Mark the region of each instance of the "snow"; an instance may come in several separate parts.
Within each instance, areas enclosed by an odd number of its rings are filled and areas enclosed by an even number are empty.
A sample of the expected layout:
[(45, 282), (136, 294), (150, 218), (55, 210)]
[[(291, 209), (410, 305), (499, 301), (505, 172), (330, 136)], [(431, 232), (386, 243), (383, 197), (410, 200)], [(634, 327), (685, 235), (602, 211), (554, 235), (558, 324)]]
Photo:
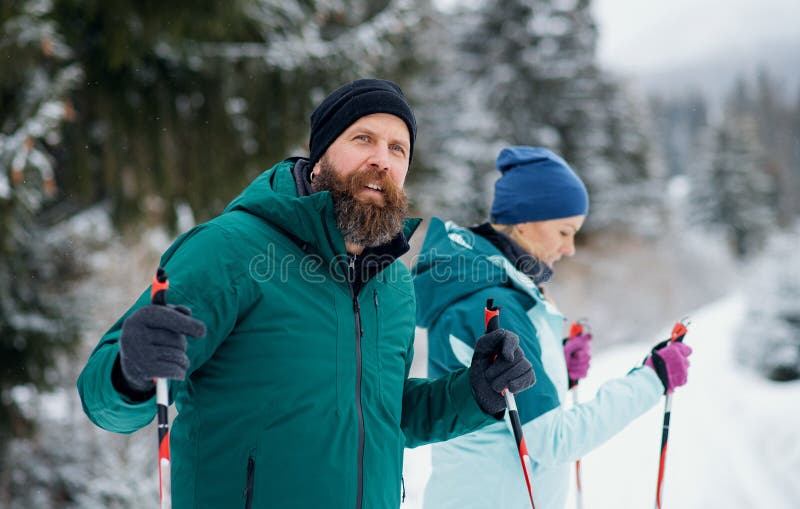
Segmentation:
[[(800, 382), (782, 383), (768, 381), (734, 363), (734, 350), (747, 304), (744, 295), (734, 294), (693, 313), (685, 341), (693, 348), (688, 384), (676, 391), (673, 401), (662, 507), (683, 509), (724, 507), (729, 509), (763, 507), (774, 509), (795, 508), (800, 497), (800, 486), (794, 481), (800, 469), (800, 444), (797, 431), (800, 427), (800, 413), (795, 409), (800, 397)], [(664, 405), (660, 404), (582, 460), (584, 507), (617, 509), (653, 507)], [(589, 398), (604, 380), (621, 375), (641, 360), (650, 343), (630, 343), (596, 354), (588, 377), (580, 386), (581, 398)], [(420, 508), (425, 483), (430, 472), (430, 452), (428, 446), (406, 451), (404, 470), (407, 497), (403, 508)], [(651, 339), (667, 337), (670, 330), (666, 327)], [(577, 507), (571, 495), (567, 508)]]

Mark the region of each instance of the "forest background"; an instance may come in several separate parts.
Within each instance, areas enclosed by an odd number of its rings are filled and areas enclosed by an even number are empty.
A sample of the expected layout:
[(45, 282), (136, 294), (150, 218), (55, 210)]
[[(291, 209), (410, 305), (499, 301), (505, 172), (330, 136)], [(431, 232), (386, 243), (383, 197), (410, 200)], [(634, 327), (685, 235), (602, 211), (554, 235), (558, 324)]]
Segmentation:
[[(591, 212), (574, 258), (560, 263), (550, 291), (568, 317), (590, 319), (599, 352), (613, 344), (640, 340), (705, 304), (736, 291), (747, 297), (745, 326), (730, 338), (741, 367), (780, 383), (800, 379), (800, 101), (798, 40), (780, 41), (761, 53), (751, 48), (721, 48), (719, 59), (695, 62), (695, 66), (651, 68), (639, 78), (599, 56), (602, 26), (591, 0), (494, 0), (432, 3), (426, 0), (257, 0), (174, 2), (107, 0), (9, 0), (0, 5), (0, 507), (117, 508), (140, 506), (139, 484), (155, 493), (151, 448), (155, 433), (122, 437), (96, 429), (83, 415), (74, 390), (75, 377), (98, 338), (146, 286), (160, 254), (177, 234), (217, 214), (253, 177), (287, 156), (307, 154), (308, 117), (314, 105), (337, 86), (356, 77), (377, 76), (400, 82), (417, 114), (420, 129), (408, 185), (413, 215), (443, 217), (466, 225), (486, 220), (495, 178), (494, 157), (508, 144), (543, 145), (565, 156), (590, 188)], [(674, 44), (699, 50), (708, 40), (683, 40), (677, 27)], [(611, 49), (622, 54), (647, 37), (640, 35)], [(417, 249), (425, 229), (413, 239)]]

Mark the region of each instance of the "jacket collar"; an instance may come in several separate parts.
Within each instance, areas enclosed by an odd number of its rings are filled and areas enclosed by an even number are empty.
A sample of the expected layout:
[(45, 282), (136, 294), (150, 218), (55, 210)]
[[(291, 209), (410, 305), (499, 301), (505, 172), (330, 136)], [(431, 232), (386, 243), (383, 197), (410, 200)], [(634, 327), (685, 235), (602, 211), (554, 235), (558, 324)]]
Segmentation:
[(516, 242), (507, 235), (496, 230), (487, 222), (476, 226), (470, 227), (470, 230), (488, 240), (502, 253), (511, 261), (516, 269), (525, 274), (533, 280), (536, 286), (549, 281), (553, 274), (553, 270), (526, 251)]
[[(254, 215), (277, 228), (305, 250), (312, 250), (328, 261), (337, 257), (347, 258), (344, 240), (336, 225), (334, 203), (328, 191), (312, 192), (308, 178), (310, 167), (306, 158), (290, 158), (279, 163), (259, 176), (235, 199), (226, 207), (225, 212), (240, 210)], [(380, 268), (387, 266), (409, 250), (408, 240), (421, 222), (419, 218), (409, 218), (404, 221), (403, 230), (387, 244), (365, 251), (376, 256), (369, 258), (380, 260)]]

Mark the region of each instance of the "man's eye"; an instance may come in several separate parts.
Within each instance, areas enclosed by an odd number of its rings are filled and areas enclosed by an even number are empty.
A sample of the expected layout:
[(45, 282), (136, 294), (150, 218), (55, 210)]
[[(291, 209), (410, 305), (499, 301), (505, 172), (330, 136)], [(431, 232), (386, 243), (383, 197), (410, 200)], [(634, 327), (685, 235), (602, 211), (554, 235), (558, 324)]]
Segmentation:
[(396, 151), (402, 154), (406, 153), (405, 152), (405, 148), (403, 146), (394, 144), (390, 146), (391, 150)]
[(366, 135), (357, 135), (356, 138), (357, 139), (361, 141), (369, 141), (369, 137)]

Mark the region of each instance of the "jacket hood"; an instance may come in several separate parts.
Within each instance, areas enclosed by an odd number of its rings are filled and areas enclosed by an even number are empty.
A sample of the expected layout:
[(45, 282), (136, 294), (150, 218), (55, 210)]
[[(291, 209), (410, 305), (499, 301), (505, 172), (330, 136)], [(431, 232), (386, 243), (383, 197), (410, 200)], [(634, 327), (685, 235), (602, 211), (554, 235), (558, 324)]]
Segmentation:
[(538, 292), (532, 280), (515, 269), (512, 264), (491, 242), (467, 229), (450, 222), (446, 223), (437, 218), (432, 218), (424, 243), (416, 264), (412, 269), (417, 300), (417, 322), (420, 327), (429, 328), (439, 315), (452, 304), (486, 288), (501, 286), (513, 287), (522, 291), (519, 295), (530, 308), (532, 296)]
[[(306, 196), (298, 196), (296, 184), (292, 170), (298, 159), (294, 158), (282, 161), (259, 176), (249, 185), (226, 208), (224, 212), (243, 211), (256, 216), (275, 227), (305, 250), (310, 248), (324, 258), (329, 259), (346, 253), (344, 240), (336, 225), (335, 210), (332, 198), (328, 191), (322, 191)], [(404, 220), (403, 235), (409, 239), (421, 221), (413, 218)]]

